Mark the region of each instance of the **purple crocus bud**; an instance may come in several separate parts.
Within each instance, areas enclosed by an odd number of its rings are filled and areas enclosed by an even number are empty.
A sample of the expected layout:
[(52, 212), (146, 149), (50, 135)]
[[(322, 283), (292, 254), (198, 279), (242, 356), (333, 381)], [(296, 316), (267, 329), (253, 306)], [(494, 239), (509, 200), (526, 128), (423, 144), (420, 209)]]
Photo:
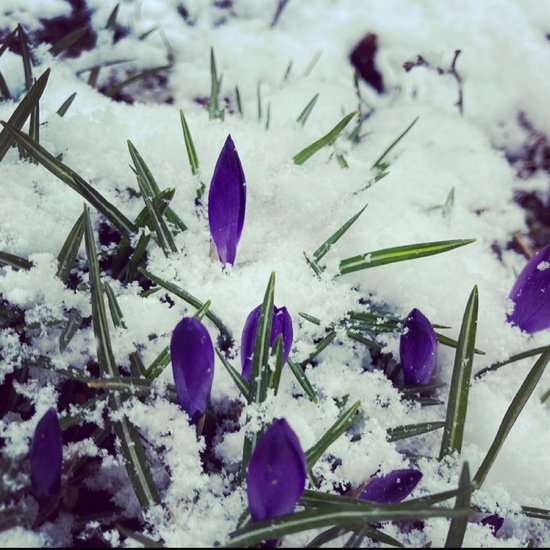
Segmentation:
[(61, 429), (55, 408), (49, 408), (36, 426), (30, 449), (31, 484), (33, 492), (40, 505), (44, 505), (59, 492), (60, 487), (63, 456), (63, 447)]
[(495, 513), (491, 515), (487, 516), (479, 521), (483, 525), (489, 525), (491, 529), (493, 535), (496, 536), (497, 532), (502, 526), (504, 522), (504, 518)]
[(185, 317), (176, 325), (171, 338), (171, 359), (178, 404), (189, 416), (192, 424), (197, 424), (206, 411), (209, 404), (214, 372), (214, 349), (209, 333), (200, 320), (193, 317)]
[(429, 384), (436, 366), (436, 356), (437, 340), (435, 332), (431, 323), (418, 309), (414, 308), (408, 315), (403, 325), (403, 332), (400, 339), (400, 357), (405, 385), (410, 385), (412, 386)]
[[(249, 382), (251, 372), (252, 360), (255, 344), (256, 333), (262, 306), (258, 305), (248, 316), (243, 329), (241, 341), (241, 354), (242, 376)], [(293, 338), (293, 330), (292, 319), (286, 308), (287, 307), (278, 308), (274, 306), (271, 332), (270, 339), (270, 346), (273, 346), (278, 336), (282, 334), (283, 338), (283, 365), (286, 363), (292, 346)]]
[(208, 215), (211, 234), (220, 259), (223, 264), (234, 264), (237, 246), (240, 239), (244, 223), (246, 200), (246, 188), (245, 177), (239, 157), (230, 135), (229, 134), (218, 158), (210, 186), (208, 202)]
[(522, 330), (531, 334), (550, 327), (550, 244), (535, 254), (527, 263), (518, 277), (509, 295), (509, 299), (514, 303), (514, 310), (507, 317), (508, 322), (516, 325)]
[(275, 420), (259, 439), (249, 460), (247, 475), (247, 493), (250, 512), (253, 521), (260, 521), (291, 513), (294, 509), (305, 488), (306, 476), (306, 459), (298, 438), (285, 419), (275, 419)]
[(400, 502), (408, 496), (422, 479), (423, 475), (420, 471), (413, 469), (402, 469), (394, 471), (387, 475), (373, 478), (360, 495), (361, 499), (368, 500), (384, 504), (391, 504)]

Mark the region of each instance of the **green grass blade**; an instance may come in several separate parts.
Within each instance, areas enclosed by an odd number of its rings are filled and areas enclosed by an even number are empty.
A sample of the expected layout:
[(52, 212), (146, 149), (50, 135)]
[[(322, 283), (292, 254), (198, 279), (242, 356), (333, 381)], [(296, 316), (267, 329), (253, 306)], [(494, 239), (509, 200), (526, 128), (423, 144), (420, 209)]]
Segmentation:
[[(438, 342), (444, 345), (455, 348), (458, 346), (458, 342), (455, 340), (447, 336), (437, 332), (436, 331), (436, 335)], [(485, 355), (486, 353), (478, 348), (474, 348), (474, 353), (480, 355)]]
[(147, 379), (152, 380), (158, 377), (164, 370), (170, 362), (171, 358), (170, 351), (170, 346), (166, 346), (159, 354), (155, 359), (145, 371), (144, 374)]
[(28, 36), (21, 25), (19, 24), (17, 29), (20, 48), (24, 71), (25, 79), (25, 85), (28, 91), (31, 87), (33, 82), (32, 69), (33, 61), (30, 49), (30, 40)]
[(151, 75), (156, 74), (160, 72), (172, 69), (172, 65), (163, 65), (141, 71), (141, 72), (134, 75), (115, 85), (103, 92), (104, 95), (108, 97), (113, 97), (123, 88), (137, 81), (145, 78)]
[(199, 162), (195, 147), (194, 142), (191, 135), (189, 127), (185, 118), (183, 110), (180, 110), (180, 117), (184, 138), (186, 148), (188, 156), (190, 166), (193, 177), (199, 173)]
[[(452, 518), (450, 524), (445, 544), (445, 548), (462, 548), (464, 537), (468, 523), (468, 516), (457, 516)], [(464, 462), (459, 482), (459, 489), (461, 492), (456, 498), (455, 505), (455, 509), (460, 510), (469, 509), (472, 489), (470, 482), (470, 476), (468, 463)]]
[(58, 264), (57, 277), (61, 279), (65, 284), (68, 282), (71, 270), (75, 263), (78, 252), (81, 246), (84, 235), (84, 214), (81, 214), (70, 231), (57, 258)]
[(382, 346), (373, 340), (365, 337), (360, 334), (350, 330), (346, 331), (346, 335), (350, 338), (364, 345), (369, 348), (377, 351), (381, 351), (383, 349)]
[(3, 53), (7, 50), (16, 36), (18, 31), (17, 27), (16, 29), (15, 29), (7, 35), (2, 44), (0, 47), (0, 57), (1, 57)]
[(341, 435), (363, 418), (363, 414), (357, 412), (362, 402), (357, 401), (339, 417), (336, 421), (327, 431), (318, 442), (305, 452), (305, 454), (309, 470), (311, 469), (330, 445), (336, 441)]
[(387, 441), (392, 442), (427, 433), (441, 428), (445, 426), (445, 422), (436, 421), (438, 422), (428, 422), (398, 426), (394, 428), (389, 428), (387, 431)]
[(65, 350), (73, 337), (82, 324), (83, 319), (78, 310), (75, 309), (70, 312), (69, 318), (59, 337), (59, 349), (62, 354)]
[(146, 197), (152, 199), (160, 193), (160, 189), (155, 179), (147, 165), (138, 151), (129, 139), (127, 140), (127, 144), (137, 175), (141, 180), (143, 187), (142, 193)]
[[(197, 309), (199, 309), (205, 304), (176, 285), (168, 282), (158, 277), (142, 268), (138, 268), (138, 271), (148, 278), (172, 294), (182, 299)], [(215, 324), (220, 331), (226, 347), (231, 347), (233, 340), (232, 334), (217, 315), (216, 315), (209, 309), (205, 316)]]
[(237, 86), (235, 88), (235, 92), (237, 108), (238, 111), (240, 116), (242, 117), (243, 115), (243, 111), (241, 98), (239, 90)]
[(141, 356), (139, 352), (135, 351), (130, 353), (129, 357), (130, 361), (130, 367), (131, 375), (136, 378), (140, 378), (145, 377), (145, 373), (146, 369)]
[(75, 92), (69, 96), (63, 103), (59, 108), (56, 113), (61, 117), (65, 115), (72, 104), (76, 96), (76, 92)]
[(364, 204), (366, 205), (353, 216), (322, 244), (313, 254), (315, 262), (319, 262), (330, 249), (346, 232), (360, 216), (364, 211), (369, 204)]
[(508, 435), (536, 386), (540, 379), (550, 359), (550, 346), (548, 346), (534, 365), (528, 374), (509, 406), (500, 425), (494, 440), (477, 472), (474, 477), (473, 482), (477, 488), (481, 487), (487, 477), (488, 473), (494, 462)]
[(88, 85), (92, 87), (92, 88), (96, 88), (99, 76), (99, 74), (101, 67), (99, 66), (95, 66), (90, 69), (90, 74), (88, 80)]
[(123, 314), (115, 295), (110, 285), (105, 281), (103, 285), (105, 294), (107, 297), (109, 308), (114, 326), (116, 327), (127, 328), (123, 320)]
[(539, 508), (527, 506), (522, 506), (521, 508), (522, 512), (525, 516), (548, 521), (550, 520), (550, 510), (546, 509)]
[(251, 369), (249, 401), (253, 403), (260, 403), (265, 400), (267, 393), (267, 387), (269, 376), (269, 362), (271, 330), (272, 326), (274, 303), (275, 273), (272, 272), (265, 292), (256, 332), (254, 350)]
[(105, 28), (107, 29), (114, 30), (116, 26), (116, 21), (120, 5), (118, 2), (113, 9), (107, 21)]
[(233, 366), (229, 362), (219, 350), (215, 348), (216, 353), (224, 366), (235, 383), (243, 396), (248, 402), (250, 391), (249, 384)]
[(9, 89), (9, 88), (5, 79), (2, 73), (0, 71), (0, 101), (9, 100), (13, 99)]
[(335, 339), (336, 335), (336, 331), (332, 328), (316, 345), (312, 353), (304, 360), (299, 364), (303, 369), (307, 365), (318, 355)]
[(476, 239), (464, 239), (462, 240), (456, 240), (421, 243), (383, 249), (349, 258), (341, 261), (339, 268), (339, 275), (343, 275), (349, 273), (361, 270), (397, 262), (416, 259), (446, 252), (466, 245), (475, 242)]
[(210, 99), (208, 107), (209, 119), (212, 120), (219, 118), (224, 119), (224, 110), (220, 110), (219, 101), (219, 96), (221, 87), (222, 77), (218, 78), (217, 70), (214, 51), (211, 47), (210, 54), (211, 89)]
[(58, 160), (45, 149), (29, 137), (12, 125), (1, 121), (1, 123), (16, 141), (20, 144), (41, 164), (49, 171), (86, 199), (91, 204), (115, 226), (123, 236), (129, 236), (135, 232), (136, 228), (133, 223), (124, 216), (115, 206), (110, 203), (98, 192), (78, 174)]
[(339, 506), (329, 506), (319, 509), (302, 511), (297, 513), (280, 516), (271, 520), (250, 523), (245, 527), (230, 534), (230, 539), (223, 547), (228, 548), (242, 548), (255, 545), (265, 540), (276, 539), (286, 535), (310, 529), (361, 524), (366, 525), (379, 522), (413, 520), (419, 520), (431, 517), (447, 517), (466, 516), (470, 513), (470, 509), (452, 509), (440, 507), (428, 508), (413, 511), (399, 506), (386, 506), (380, 504), (370, 510), (354, 509), (343, 509)]
[(303, 110), (300, 114), (297, 119), (297, 122), (304, 126), (313, 109), (314, 108), (319, 97), (319, 93), (317, 93), (310, 101)]
[(305, 162), (322, 148), (333, 144), (350, 121), (356, 115), (357, 111), (353, 111), (347, 115), (328, 133), (324, 136), (295, 155), (293, 158), (295, 164), (300, 165)]
[(462, 447), (463, 435), (468, 403), (468, 399), (477, 325), (478, 307), (478, 288), (474, 286), (467, 303), (464, 314), (458, 341), (458, 345), (455, 355), (453, 371), (447, 406), (447, 411), (439, 458), (440, 460), (456, 451), (460, 453)]
[(474, 379), (478, 379), (488, 372), (497, 370), (503, 366), (523, 359), (539, 355), (540, 355), (547, 349), (546, 345), (541, 347), (538, 347), (531, 350), (510, 356), (509, 358), (503, 361), (500, 361), (493, 364), (480, 370), (474, 375)]
[(138, 242), (134, 251), (132, 255), (131, 259), (126, 276), (126, 282), (129, 283), (135, 280), (139, 268), (145, 257), (145, 253), (148, 245), (153, 235), (149, 233), (141, 233)]
[(398, 137), (395, 141), (390, 144), (390, 145), (375, 162), (371, 168), (374, 169), (381, 167), (383, 162), (386, 157), (391, 151), (401, 140), (412, 128), (416, 123), (418, 121), (418, 117), (413, 120), (413, 121)]
[(301, 366), (293, 361), (291, 358), (287, 358), (287, 362), (290, 368), (297, 380), (300, 385), (306, 393), (314, 403), (318, 403), (318, 399), (316, 393), (314, 389)]
[[(143, 196), (144, 202), (149, 213), (158, 242), (166, 257), (169, 257), (172, 253), (176, 253), (178, 250), (172, 235), (166, 224), (161, 212), (156, 208), (150, 198), (144, 195)], [(143, 187), (141, 184), (141, 179), (139, 176), (138, 179), (143, 194)]]
[(268, 381), (268, 389), (272, 389), (277, 396), (283, 364), (283, 337), (280, 333), (273, 346), (273, 354), (275, 357), (275, 368), (270, 373)]
[(28, 270), (32, 268), (33, 263), (26, 259), (6, 252), (0, 251), (0, 264), (8, 265), (16, 269)]
[(56, 42), (52, 45), (49, 51), (53, 56), (57, 56), (61, 54), (69, 48), (84, 36), (89, 30), (89, 26), (83, 26), (73, 31), (62, 38)]
[(262, 109), (261, 88), (261, 82), (258, 82), (257, 87), (257, 111), (258, 121), (262, 121)]
[[(23, 126), (35, 108), (38, 104), (46, 86), (50, 73), (50, 69), (47, 69), (32, 86), (28, 92), (19, 104), (7, 122), (14, 128), (20, 130)], [(1, 161), (15, 140), (12, 134), (5, 127), (0, 133), (0, 161)]]
[(135, 532), (128, 529), (120, 524), (116, 523), (115, 527), (123, 536), (132, 540), (136, 542), (145, 548), (166, 548), (165, 545), (155, 540), (140, 533)]

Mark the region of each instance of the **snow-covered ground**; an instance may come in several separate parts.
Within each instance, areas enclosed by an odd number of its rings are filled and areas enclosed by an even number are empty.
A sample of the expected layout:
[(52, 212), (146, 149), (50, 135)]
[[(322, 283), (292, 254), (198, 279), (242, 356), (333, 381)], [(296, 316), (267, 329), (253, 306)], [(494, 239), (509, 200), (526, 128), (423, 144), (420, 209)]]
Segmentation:
[[(143, 208), (126, 141), (132, 141), (162, 188), (176, 188), (170, 205), (188, 227), (174, 237), (177, 251), (168, 255), (151, 239), (146, 266), (148, 272), (179, 286), (212, 308), (237, 339), (228, 359), (240, 371), (240, 336), (248, 313), (262, 302), (271, 272), (276, 272), (275, 306), (285, 306), (293, 319), (294, 341), (290, 357), (297, 363), (306, 360), (325, 330), (352, 311), (387, 310), (403, 319), (416, 307), (445, 335), (458, 340), (465, 306), (475, 285), (480, 293), (477, 332), (473, 373), (515, 354), (550, 344), (548, 329), (529, 335), (505, 321), (513, 306), (507, 297), (527, 259), (507, 246), (516, 233), (526, 233), (525, 213), (512, 198), (517, 190), (537, 192), (546, 201), (549, 175), (542, 170), (523, 180), (507, 159), (521, 157), (531, 136), (522, 118), (543, 135), (549, 135), (550, 5), (539, 1), (290, 0), (272, 27), (278, 2), (271, 0), (197, 1), (149, 0), (120, 2), (116, 22), (130, 32), (115, 43), (105, 26), (115, 3), (87, 0), (98, 44), (74, 58), (53, 57), (46, 42), (35, 47), (34, 78), (52, 69), (40, 103), (40, 145), (81, 176), (132, 221)], [(95, 466), (78, 480), (63, 477), (75, 495), (78, 484), (119, 508), (123, 516), (139, 519), (130, 527), (170, 546), (210, 546), (227, 543), (247, 505), (245, 488), (238, 481), (246, 422), (285, 417), (306, 450), (311, 448), (342, 413), (339, 403), (361, 401), (362, 420), (330, 446), (313, 469), (321, 492), (334, 493), (357, 488), (374, 474), (415, 466), (424, 474), (412, 498), (455, 489), (465, 460), (474, 476), (487, 453), (507, 409), (538, 356), (514, 362), (471, 382), (462, 451), (438, 460), (443, 429), (390, 443), (386, 430), (402, 425), (444, 420), (456, 348), (438, 344), (435, 383), (446, 384), (430, 394), (443, 402), (429, 407), (401, 398), (399, 377), (392, 382), (382, 368), (387, 359), (390, 371), (399, 360), (400, 331), (364, 334), (383, 346), (381, 354), (354, 340), (338, 324), (335, 339), (304, 369), (319, 399), (315, 404), (298, 384), (288, 365), (283, 368), (279, 391), (260, 405), (248, 405), (217, 356), (207, 437), (197, 433), (166, 387), (174, 381), (169, 363), (149, 391), (124, 400), (123, 410), (142, 435), (163, 504), (142, 512), (116, 447), (65, 434), (64, 461), (87, 455)], [(77, 257), (83, 285), (66, 285), (56, 276), (58, 254), (83, 208), (84, 198), (39, 164), (23, 161), (14, 146), (0, 162), (0, 250), (32, 261), (32, 269), (0, 268), (1, 302), (24, 310), (24, 325), (2, 321), (0, 378), (24, 398), (27, 408), (5, 406), (0, 425), (3, 458), (19, 465), (2, 479), (9, 493), (0, 515), (17, 503), (22, 526), (1, 520), (0, 546), (78, 546), (85, 535), (113, 546), (134, 544), (105, 519), (90, 519), (65, 496), (58, 511), (33, 529), (38, 507), (29, 488), (28, 448), (37, 423), (49, 407), (56, 407), (61, 419), (78, 406), (65, 395), (67, 378), (31, 366), (27, 377), (15, 382), (10, 374), (31, 354), (48, 357), (58, 370), (74, 367), (90, 377), (97, 359), (84, 242)], [(550, 545), (550, 523), (522, 513), (522, 507), (550, 509), (550, 408), (541, 398), (550, 387), (550, 373), (546, 371), (514, 425), (484, 483), (471, 497), (478, 514), (471, 516), (464, 538), (464, 547), (509, 547)], [(128, 369), (132, 352), (138, 351), (146, 367), (164, 350), (179, 319), (197, 312), (188, 303), (163, 291), (144, 296), (137, 281), (126, 283), (112, 277), (107, 264), (101, 276), (113, 289), (126, 327), (109, 326), (115, 363)], [(247, 180), (246, 216), (234, 264), (224, 266), (211, 258), (207, 212), (194, 204), (199, 181), (209, 186), (217, 159), (228, 134), (233, 138)], [(337, 276), (340, 260), (388, 247), (473, 238), (475, 242), (448, 252)], [(0, 29), (3, 37), (20, 23), (32, 35), (42, 20), (72, 13), (70, 3), (59, 0), (1, 0)], [(135, 71), (169, 64), (166, 81), (140, 80), (125, 89), (133, 104), (112, 100), (87, 84), (90, 66), (129, 59), (100, 69), (98, 87), (104, 90)], [(361, 78), (356, 89), (349, 53), (369, 32), (377, 36), (376, 66), (385, 87), (381, 95)], [(444, 545), (451, 520), (433, 517), (406, 530), (394, 523), (383, 529), (406, 546)], [(7, 121), (26, 92), (20, 52), (6, 50), (0, 58), (0, 71), (14, 100), (0, 101), (0, 119)], [(364, 212), (322, 259), (325, 271), (318, 278), (305, 259), (366, 204)], [(352, 111), (358, 111), (338, 139), (299, 166), (292, 157), (326, 134)], [(211, 48), (215, 56), (225, 117), (211, 119), (204, 105), (211, 93)], [(191, 174), (180, 119), (183, 110), (199, 158), (199, 174)], [(58, 344), (71, 311), (85, 320), (62, 353)], [(386, 157), (388, 175), (374, 183), (376, 161), (416, 118), (416, 122)], [(320, 531), (308, 530), (284, 537), (283, 546), (303, 547)], [(496, 513), (505, 520), (495, 536), (478, 518)], [(102, 425), (106, 400), (100, 401), (87, 418)], [(296, 119), (316, 93), (318, 100), (303, 126)], [(77, 95), (63, 118), (55, 112), (74, 91)], [(364, 118), (358, 142), (348, 139), (360, 117)], [(90, 211), (97, 238), (101, 217), (93, 206)], [(218, 327), (203, 318), (215, 344)], [(97, 244), (107, 258), (114, 245)], [(319, 319), (320, 326), (308, 321), (300, 312)], [(341, 547), (349, 534), (330, 543)], [(236, 88), (243, 108), (238, 113)], [(406, 72), (405, 62), (418, 64)]]

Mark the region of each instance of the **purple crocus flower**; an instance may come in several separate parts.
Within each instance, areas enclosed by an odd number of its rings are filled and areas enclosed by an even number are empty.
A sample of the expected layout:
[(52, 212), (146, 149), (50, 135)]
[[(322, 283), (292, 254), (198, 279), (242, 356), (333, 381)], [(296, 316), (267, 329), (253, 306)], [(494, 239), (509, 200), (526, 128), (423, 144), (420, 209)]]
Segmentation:
[(260, 521), (291, 513), (294, 509), (305, 488), (306, 476), (306, 459), (298, 438), (285, 419), (281, 418), (275, 420), (259, 439), (249, 460), (247, 475), (247, 492), (249, 508), (253, 521)]
[(418, 309), (414, 308), (408, 315), (403, 325), (403, 332), (400, 339), (400, 357), (404, 378), (404, 384), (413, 386), (429, 384), (436, 366), (436, 356), (437, 340), (435, 332), (431, 323)]
[(197, 424), (206, 411), (209, 404), (214, 372), (214, 349), (209, 333), (200, 320), (192, 317), (185, 317), (176, 325), (171, 338), (171, 359), (178, 404), (189, 416), (192, 424)]
[(30, 450), (31, 483), (33, 492), (40, 505), (44, 505), (60, 491), (63, 456), (63, 447), (61, 429), (55, 408), (49, 408), (37, 424), (32, 440)]
[(480, 524), (485, 525), (489, 525), (494, 536), (497, 536), (497, 531), (501, 528), (504, 523), (504, 518), (495, 513), (491, 515), (487, 516), (480, 520)]
[(384, 504), (391, 504), (400, 502), (408, 496), (422, 479), (423, 475), (420, 471), (413, 469), (400, 469), (383, 476), (373, 478), (359, 496), (361, 499), (368, 500)]
[[(258, 305), (248, 316), (243, 329), (241, 341), (241, 354), (242, 376), (249, 382), (251, 372), (252, 360), (255, 344), (256, 333), (262, 306)], [(293, 340), (293, 330), (292, 319), (286, 308), (287, 307), (278, 308), (274, 306), (271, 332), (270, 339), (270, 346), (273, 346), (278, 336), (282, 334), (283, 338), (283, 366), (286, 362), (290, 352)]]
[(223, 264), (234, 264), (237, 246), (240, 239), (244, 223), (246, 200), (246, 186), (244, 172), (237, 151), (230, 135), (229, 134), (218, 158), (210, 186), (208, 202), (208, 215), (211, 234), (220, 259)]
[(514, 310), (507, 317), (508, 322), (516, 325), (522, 330), (531, 334), (550, 327), (550, 245), (547, 245), (533, 256), (527, 263), (518, 277), (509, 295), (509, 299), (514, 303)]

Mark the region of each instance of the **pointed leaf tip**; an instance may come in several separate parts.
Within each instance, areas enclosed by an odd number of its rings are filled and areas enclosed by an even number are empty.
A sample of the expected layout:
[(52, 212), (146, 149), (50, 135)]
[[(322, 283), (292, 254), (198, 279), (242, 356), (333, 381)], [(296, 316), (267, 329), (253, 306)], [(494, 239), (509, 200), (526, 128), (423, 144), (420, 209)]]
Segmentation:
[(178, 403), (184, 411), (188, 413), (192, 424), (196, 424), (205, 413), (209, 405), (214, 372), (214, 348), (209, 334), (202, 322), (193, 317), (185, 317), (176, 325), (171, 338), (171, 356), (173, 373)]
[(224, 264), (228, 263), (233, 265), (236, 255), (237, 246), (240, 239), (244, 223), (246, 204), (246, 185), (244, 172), (236, 148), (229, 134), (217, 160), (209, 191), (208, 206), (208, 215), (211, 234), (220, 259)]

